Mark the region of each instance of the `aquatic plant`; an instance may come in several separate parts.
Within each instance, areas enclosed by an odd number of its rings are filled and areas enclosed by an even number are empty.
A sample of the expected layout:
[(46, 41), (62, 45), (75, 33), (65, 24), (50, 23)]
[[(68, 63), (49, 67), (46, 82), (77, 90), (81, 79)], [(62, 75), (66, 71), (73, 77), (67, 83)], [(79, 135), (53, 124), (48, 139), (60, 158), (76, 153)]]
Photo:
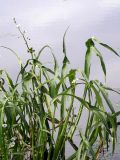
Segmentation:
[[(32, 57), (25, 62), (27, 63), (22, 63), (19, 57), (12, 49), (5, 47), (6, 48), (16, 55), (20, 68), (16, 81), (15, 83), (5, 70), (0, 70), (0, 156), (2, 160), (20, 160), (25, 159), (38, 160), (86, 160), (90, 159), (97, 160), (106, 147), (108, 149), (110, 143), (112, 143), (112, 153), (114, 153), (116, 144), (117, 134), (117, 117), (120, 113), (120, 112), (116, 112), (109, 98), (108, 91), (116, 91), (109, 87), (107, 87), (98, 80), (90, 79), (91, 65), (91, 57), (94, 53), (99, 58), (102, 71), (106, 78), (106, 67), (104, 61), (103, 56), (97, 48), (96, 43), (106, 48), (118, 56), (117, 52), (107, 45), (99, 41), (93, 37), (87, 40), (86, 44), (87, 50), (85, 56), (84, 70), (70, 68), (70, 62), (67, 56), (65, 41), (66, 31), (63, 38), (63, 61), (62, 65), (58, 63), (56, 58), (50, 46), (46, 45), (37, 53), (28, 43), (25, 34), (21, 29), (19, 25), (17, 27), (25, 42), (28, 52)], [(46, 48), (48, 48), (53, 59), (53, 65), (49, 68), (43, 63), (41, 61), (41, 55)], [(65, 147), (67, 142), (74, 150), (70, 156), (66, 155), (66, 150), (70, 149)], [(82, 115), (84, 115), (84, 122), (80, 123)], [(77, 139), (77, 144), (73, 141)], [(17, 25), (15, 18), (14, 21)]]

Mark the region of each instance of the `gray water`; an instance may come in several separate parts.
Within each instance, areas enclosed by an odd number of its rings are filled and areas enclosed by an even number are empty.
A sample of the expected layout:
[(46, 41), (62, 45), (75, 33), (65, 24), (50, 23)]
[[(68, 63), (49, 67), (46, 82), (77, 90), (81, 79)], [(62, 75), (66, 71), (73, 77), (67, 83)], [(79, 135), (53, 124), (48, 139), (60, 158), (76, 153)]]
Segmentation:
[[(72, 67), (78, 67), (82, 68), (83, 66), (85, 51), (85, 41), (89, 38), (93, 36), (97, 37), (100, 40), (110, 45), (118, 51), (119, 54), (120, 37), (119, 35), (120, 31), (120, 0), (35, 0), (22, 0), (18, 1), (14, 0), (0, 0), (0, 46), (4, 45), (11, 48), (16, 51), (24, 62), (28, 56), (25, 45), (17, 30), (17, 29), (12, 19), (14, 16), (23, 29), (25, 29), (28, 36), (31, 40), (30, 43), (38, 52), (42, 46), (48, 44), (53, 48), (55, 54), (60, 61), (62, 60), (62, 38), (65, 31), (68, 26), (70, 26), (66, 37), (67, 53), (69, 58), (71, 62)], [(107, 50), (102, 50), (105, 60), (107, 67), (107, 85), (108, 85), (114, 88), (120, 88), (120, 82), (119, 78), (120, 68), (120, 59), (113, 55)], [(0, 48), (0, 68), (8, 70), (13, 78), (16, 76), (18, 69), (16, 58), (7, 50)], [(102, 72), (98, 72), (99, 68), (98, 62), (96, 58), (93, 58), (94, 67), (92, 67), (92, 78), (97, 78), (103, 81), (103, 76)], [(120, 100), (114, 94), (112, 97), (116, 104)], [(117, 154), (112, 159), (116, 160), (120, 159), (120, 156)], [(47, 62), (50, 57), (46, 54), (44, 61)], [(116, 153), (118, 154), (120, 150), (118, 145)], [(119, 106), (116, 107), (119, 109)]]

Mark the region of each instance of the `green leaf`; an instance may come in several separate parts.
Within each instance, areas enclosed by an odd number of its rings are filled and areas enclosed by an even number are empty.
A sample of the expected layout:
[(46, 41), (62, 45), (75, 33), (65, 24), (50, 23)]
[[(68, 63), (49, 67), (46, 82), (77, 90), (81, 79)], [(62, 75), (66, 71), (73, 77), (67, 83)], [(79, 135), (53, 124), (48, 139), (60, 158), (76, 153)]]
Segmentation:
[(24, 74), (24, 81), (26, 82), (32, 80), (33, 76), (32, 73), (28, 72)]
[(86, 43), (87, 50), (86, 53), (85, 58), (84, 71), (88, 79), (89, 79), (90, 71), (91, 59), (92, 53), (92, 49), (94, 46), (94, 41), (93, 43), (92, 39), (88, 39)]
[(119, 57), (120, 57), (120, 55), (110, 46), (104, 43), (100, 42), (97, 38), (93, 37), (92, 39), (96, 41), (96, 42), (109, 50)]
[(102, 92), (103, 97), (105, 100), (108, 106), (112, 113), (115, 113), (115, 111), (111, 101), (110, 100), (107, 93), (106, 93), (104, 88), (96, 81), (93, 82), (98, 86), (98, 89), (99, 87), (101, 94)]
[(57, 94), (56, 90), (57, 92), (56, 87), (56, 81), (54, 79), (50, 81), (50, 95), (53, 99)]
[[(86, 148), (87, 149), (84, 153), (90, 151), (91, 154), (93, 158), (93, 160), (95, 160), (95, 154), (93, 149), (92, 148), (91, 144), (90, 143), (84, 135), (83, 135), (79, 130), (80, 136), (82, 139), (83, 146), (84, 144)], [(81, 144), (78, 150), (77, 157), (76, 155), (76, 160), (80, 160), (81, 157), (83, 153), (82, 154), (81, 151)], [(86, 157), (87, 156), (83, 157), (86, 158)]]
[(9, 86), (13, 89), (14, 89), (14, 85), (12, 80), (7, 72), (5, 72), (6, 74), (6, 78)]
[(120, 57), (120, 55), (111, 47), (106, 44), (102, 43), (99, 44), (101, 45), (108, 49), (114, 53), (118, 56)]
[(69, 72), (69, 79), (70, 83), (72, 83), (76, 76), (76, 71), (78, 70), (74, 69), (71, 69)]
[(99, 57), (101, 64), (101, 66), (105, 76), (106, 78), (106, 68), (102, 55), (95, 46), (93, 49), (98, 57)]

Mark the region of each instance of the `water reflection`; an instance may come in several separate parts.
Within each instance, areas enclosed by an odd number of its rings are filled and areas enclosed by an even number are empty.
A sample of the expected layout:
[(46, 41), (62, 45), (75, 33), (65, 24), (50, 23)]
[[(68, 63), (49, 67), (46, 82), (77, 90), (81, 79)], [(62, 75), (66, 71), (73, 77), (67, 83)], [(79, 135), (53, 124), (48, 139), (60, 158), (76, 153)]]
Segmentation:
[[(62, 56), (62, 47), (61, 43), (63, 34), (68, 25), (71, 25), (66, 39), (69, 59), (72, 61), (72, 65), (78, 67), (78, 66), (83, 67), (83, 61), (85, 49), (84, 42), (90, 37), (94, 35), (105, 42), (109, 43), (115, 48), (119, 48), (120, 37), (118, 36), (120, 23), (120, 0), (90, 0), (92, 1), (86, 0), (66, 0), (68, 1), (61, 0), (57, 0), (59, 1), (53, 0), (49, 1), (49, 0), (42, 1), (42, 0), (34, 2), (33, 0), (28, 1), (28, 0), (24, 1), (22, 0), (18, 2), (14, 0), (9, 1), (1, 1), (0, 22), (1, 33), (0, 34), (0, 44), (10, 47), (16, 50), (24, 60), (26, 56), (25, 48), (22, 40), (17, 38), (18, 34), (12, 20), (12, 17), (16, 17), (17, 21), (27, 30), (28, 34), (31, 38), (31, 42), (38, 51), (42, 46), (46, 44), (50, 44), (53, 48), (55, 53), (60, 56), (60, 60)], [(119, 60), (107, 52), (105, 55), (108, 65), (108, 83), (116, 87), (120, 86), (120, 82), (114, 78), (119, 72)], [(7, 57), (12, 60), (11, 56), (7, 54), (6, 55), (7, 51), (1, 50), (2, 54), (1, 61), (5, 64)], [(13, 76), (15, 74), (12, 70), (16, 64), (11, 64), (8, 60), (9, 70)], [(98, 75), (97, 69), (93, 71), (93, 75), (100, 78), (101, 74)], [(1, 64), (0, 67), (6, 68), (6, 65)]]
[[(67, 1), (61, 0), (43, 0), (28, 0), (24, 1), (24, 0), (19, 1), (13, 0), (9, 0), (5, 1), (0, 1), (1, 10), (0, 11), (0, 45), (4, 45), (9, 47), (17, 51), (19, 56), (21, 57), (23, 61), (28, 57), (23, 41), (19, 38), (19, 35), (12, 21), (12, 17), (16, 17), (17, 21), (27, 30), (27, 33), (31, 39), (31, 44), (35, 47), (37, 51), (45, 44), (50, 44), (53, 48), (56, 55), (60, 60), (62, 57), (62, 37), (69, 24), (70, 26), (66, 39), (67, 46), (68, 56), (72, 63), (71, 65), (74, 67), (82, 67), (85, 50), (84, 42), (90, 37), (94, 35), (103, 41), (109, 44), (115, 48), (119, 48), (120, 36), (119, 37), (120, 19), (120, 0), (65, 0)], [(107, 79), (107, 83), (115, 88), (120, 86), (120, 82), (118, 78), (113, 78), (119, 76), (120, 60), (115, 57), (111, 55), (104, 49), (104, 54), (107, 65), (108, 75)], [(10, 54), (7, 50), (0, 49), (1, 61), (0, 68), (8, 69), (12, 76), (14, 77), (18, 69), (17, 67), (17, 63), (14, 56)], [(94, 62), (93, 75), (91, 76), (101, 79), (101, 74), (103, 73), (98, 73), (97, 61)]]

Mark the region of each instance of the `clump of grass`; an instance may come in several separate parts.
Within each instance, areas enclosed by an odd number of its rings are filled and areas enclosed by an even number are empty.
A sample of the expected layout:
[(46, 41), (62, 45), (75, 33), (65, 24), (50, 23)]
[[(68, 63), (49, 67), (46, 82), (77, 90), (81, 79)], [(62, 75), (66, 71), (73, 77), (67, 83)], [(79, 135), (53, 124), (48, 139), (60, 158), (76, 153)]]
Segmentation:
[[(103, 57), (99, 50), (96, 47), (96, 43), (106, 48), (118, 56), (117, 52), (107, 45), (100, 42), (94, 37), (87, 40), (86, 45), (87, 49), (85, 57), (85, 62), (83, 71), (76, 69), (71, 69), (69, 65), (69, 60), (67, 56), (65, 44), (65, 32), (63, 39), (63, 53), (64, 53), (62, 66), (58, 64), (57, 60), (50, 46), (46, 45), (37, 53), (29, 46), (24, 33), (18, 25), (18, 29), (24, 40), (27, 47), (27, 51), (31, 54), (31, 58), (27, 60), (25, 64), (22, 63), (20, 59), (12, 49), (6, 48), (16, 55), (20, 66), (20, 70), (16, 79), (16, 82), (13, 82), (9, 74), (3, 70), (0, 71), (0, 156), (2, 160), (20, 160), (24, 159), (33, 160), (66, 160), (66, 142), (69, 142), (71, 147), (75, 150), (67, 160), (86, 160), (91, 159), (96, 160), (104, 149), (104, 147), (108, 147), (111, 140), (112, 146), (112, 153), (114, 153), (117, 136), (117, 117), (120, 113), (115, 111), (114, 107), (108, 96), (108, 90), (115, 91), (111, 88), (107, 87), (98, 80), (89, 79), (90, 75), (91, 57), (93, 53), (99, 58), (101, 67), (106, 78), (106, 68)], [(49, 68), (42, 63), (40, 58), (43, 51), (47, 48), (49, 49), (54, 61), (53, 67)], [(79, 130), (79, 124), (84, 110), (85, 108), (87, 113), (83, 123), (84, 131)], [(77, 140), (80, 144), (78, 145), (74, 143), (74, 139), (76, 132), (78, 133)], [(79, 88), (80, 94), (76, 93), (76, 88)], [(97, 147), (94, 147), (95, 143)], [(17, 24), (15, 20), (13, 21)]]

